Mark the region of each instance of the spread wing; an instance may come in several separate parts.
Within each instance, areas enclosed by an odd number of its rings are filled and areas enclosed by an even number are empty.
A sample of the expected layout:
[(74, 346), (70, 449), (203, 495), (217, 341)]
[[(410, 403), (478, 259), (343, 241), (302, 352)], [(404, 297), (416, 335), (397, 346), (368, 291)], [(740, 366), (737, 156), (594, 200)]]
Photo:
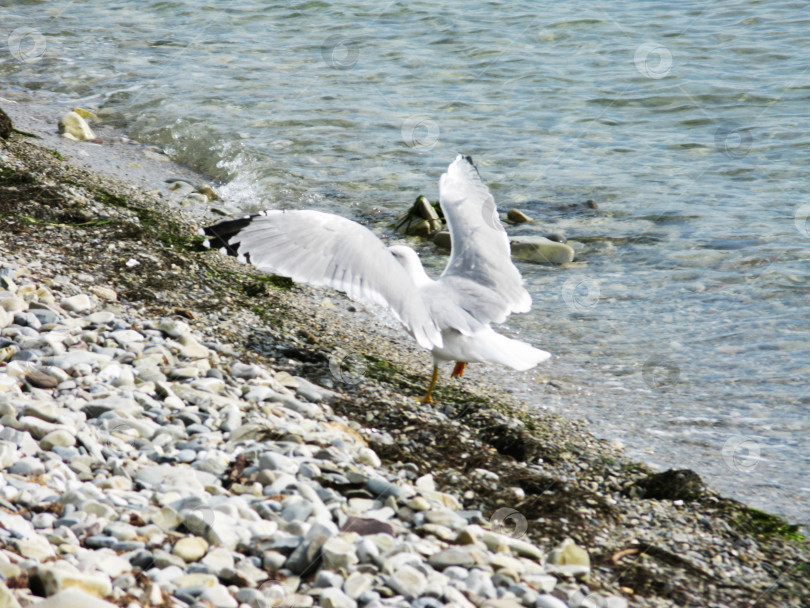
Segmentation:
[(408, 274), (383, 243), (368, 229), (353, 221), (331, 214), (310, 210), (293, 211), (271, 210), (253, 216), (219, 223), (203, 230), (214, 247), (224, 247), (227, 254), (235, 255), (263, 271), (288, 277), (295, 281), (315, 286), (327, 286), (346, 293), (352, 299), (389, 308), (422, 347), (429, 349), (442, 345), (441, 333)]
[(464, 309), (481, 322), (503, 322), (511, 312), (527, 312), (531, 306), (531, 297), (523, 287), (521, 275), (512, 262), (508, 237), (499, 219), (494, 199), (486, 186), (482, 181), (470, 157), (459, 155), (439, 180), (440, 202), (451, 235), (452, 247), (450, 259), (439, 281), (455, 291), (464, 295)]

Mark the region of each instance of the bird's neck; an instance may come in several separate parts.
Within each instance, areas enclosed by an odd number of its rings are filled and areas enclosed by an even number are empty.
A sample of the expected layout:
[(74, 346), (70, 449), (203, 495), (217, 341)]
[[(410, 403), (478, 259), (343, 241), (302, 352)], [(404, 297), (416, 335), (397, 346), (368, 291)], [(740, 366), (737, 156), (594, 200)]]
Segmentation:
[(417, 258), (410, 263), (407, 267), (408, 275), (409, 273), (411, 279), (417, 288), (421, 288), (433, 284), (435, 281), (427, 275), (422, 264)]

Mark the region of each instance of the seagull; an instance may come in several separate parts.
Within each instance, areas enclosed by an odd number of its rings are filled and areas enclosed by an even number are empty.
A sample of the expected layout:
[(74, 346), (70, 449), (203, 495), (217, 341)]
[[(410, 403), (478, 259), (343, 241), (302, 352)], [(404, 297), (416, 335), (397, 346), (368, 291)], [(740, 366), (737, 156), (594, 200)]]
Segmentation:
[(550, 357), (550, 353), (495, 332), (490, 323), (504, 323), (509, 314), (529, 312), (532, 299), (524, 287), (520, 272), (512, 263), (508, 238), (499, 219), (494, 199), (469, 156), (458, 155), (439, 180), (440, 202), (451, 235), (452, 249), (446, 268), (438, 279), (429, 278), (415, 249), (401, 245), (387, 246), (368, 228), (338, 215), (312, 210), (271, 210), (209, 226), (200, 232), (208, 238), (206, 244), (266, 272), (291, 278), (294, 282), (340, 290), (353, 300), (387, 308), (420, 346), (432, 352), (433, 370), (427, 392), (419, 401), (431, 404), (441, 362), (456, 361), (451, 377), (461, 377), (469, 362), (492, 362), (522, 371), (532, 368)]

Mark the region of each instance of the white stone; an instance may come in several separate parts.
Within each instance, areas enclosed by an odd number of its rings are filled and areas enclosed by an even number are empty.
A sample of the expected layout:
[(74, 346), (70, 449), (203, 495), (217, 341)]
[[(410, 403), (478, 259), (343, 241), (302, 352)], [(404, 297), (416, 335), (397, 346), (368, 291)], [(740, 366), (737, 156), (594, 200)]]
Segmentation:
[(12, 540), (12, 543), (16, 550), (21, 556), (34, 559), (41, 561), (55, 556), (55, 552), (50, 542), (44, 537), (38, 534), (34, 534), (25, 538)]
[(208, 602), (216, 608), (238, 608), (238, 603), (233, 597), (224, 585), (219, 584), (212, 587), (208, 587), (204, 589), (199, 598)]
[(162, 318), (158, 324), (158, 329), (171, 337), (176, 339), (190, 334), (191, 333), (191, 329), (188, 324), (182, 321), (166, 318)]
[(357, 608), (357, 603), (345, 594), (340, 589), (334, 588), (325, 588), (321, 595), (320, 604), (322, 608)]
[(547, 559), (549, 564), (560, 565), (578, 565), (590, 567), (590, 559), (587, 550), (578, 546), (571, 538), (565, 538), (562, 543), (550, 552)]
[(416, 598), (424, 591), (427, 585), (427, 579), (421, 572), (412, 566), (406, 564), (397, 569), (394, 573), (387, 578), (387, 583), (390, 588), (409, 599)]
[(378, 456), (372, 449), (364, 447), (360, 449), (357, 455), (356, 460), (358, 463), (363, 464), (376, 468), (380, 467), (382, 463)]
[[(0, 308), (1, 308), (10, 313), (28, 310), (28, 304), (21, 298), (15, 296), (0, 298)], [(13, 321), (13, 314), (12, 319)]]
[(142, 342), (144, 341), (144, 336), (140, 332), (129, 329), (123, 329), (112, 332), (108, 335), (120, 345), (120, 346), (125, 348), (129, 343)]
[(347, 569), (358, 562), (358, 558), (354, 548), (348, 541), (338, 535), (327, 540), (322, 547), (322, 551), (324, 567), (332, 570)]
[(51, 596), (40, 602), (34, 604), (30, 604), (28, 608), (118, 608), (116, 605), (93, 596), (76, 589), (69, 589)]
[(112, 584), (109, 576), (99, 573), (84, 573), (79, 571), (71, 565), (64, 561), (58, 561), (37, 566), (37, 574), (43, 586), (46, 595), (50, 596), (70, 588), (75, 588), (97, 597), (106, 597), (112, 593)]
[(435, 482), (432, 474), (427, 474), (420, 477), (415, 481), (415, 485), (418, 490), (426, 491), (431, 492), (435, 492), (436, 490)]
[(73, 139), (83, 141), (96, 139), (96, 135), (82, 116), (76, 112), (70, 111), (63, 115), (60, 120), (58, 125), (59, 131), (63, 136), (69, 139)]
[(231, 570), (234, 568), (235, 564), (232, 552), (221, 547), (217, 547), (208, 551), (208, 552), (201, 560), (201, 562), (210, 568), (218, 576), (223, 570)]
[(66, 310), (77, 313), (83, 313), (88, 311), (93, 308), (93, 303), (89, 296), (85, 294), (80, 294), (61, 300), (61, 306)]
[(568, 604), (552, 595), (546, 594), (542, 594), (536, 599), (535, 604), (536, 608), (568, 608)]
[(73, 434), (66, 430), (62, 429), (58, 429), (49, 433), (41, 439), (39, 444), (42, 449), (48, 451), (56, 446), (65, 447), (71, 447), (75, 445), (75, 438)]
[(561, 264), (573, 261), (574, 257), (574, 250), (568, 245), (547, 239), (547, 238), (539, 236), (526, 236), (524, 237), (514, 237), (510, 239), (511, 252), (513, 258), (539, 263), (548, 263)]
[(18, 460), (17, 445), (8, 441), (0, 441), (0, 470), (5, 470)]
[(351, 599), (356, 600), (366, 591), (372, 588), (373, 584), (373, 578), (367, 574), (359, 572), (354, 572), (349, 575), (343, 585), (343, 590)]
[(174, 555), (181, 557), (186, 563), (200, 560), (206, 553), (208, 549), (208, 543), (204, 538), (193, 536), (195, 537), (187, 537), (179, 539), (175, 544), (172, 551)]
[(0, 582), (0, 608), (20, 608), (20, 605), (16, 598), (10, 589), (2, 582)]

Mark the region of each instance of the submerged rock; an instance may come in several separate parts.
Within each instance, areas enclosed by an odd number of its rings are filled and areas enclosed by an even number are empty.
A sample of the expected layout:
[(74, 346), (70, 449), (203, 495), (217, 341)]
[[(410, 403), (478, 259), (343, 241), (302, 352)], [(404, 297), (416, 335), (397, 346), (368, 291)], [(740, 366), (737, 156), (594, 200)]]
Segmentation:
[(519, 259), (532, 262), (561, 264), (573, 261), (574, 257), (574, 250), (569, 246), (563, 243), (556, 242), (544, 237), (538, 236), (529, 236), (525, 237), (515, 237), (510, 239), (511, 250), (513, 258)]
[(450, 231), (443, 230), (438, 232), (433, 236), (432, 241), (437, 247), (450, 251), (452, 246), (451, 239)]
[(512, 208), (507, 213), (507, 219), (514, 223), (524, 223), (532, 221), (531, 218), (519, 210)]

